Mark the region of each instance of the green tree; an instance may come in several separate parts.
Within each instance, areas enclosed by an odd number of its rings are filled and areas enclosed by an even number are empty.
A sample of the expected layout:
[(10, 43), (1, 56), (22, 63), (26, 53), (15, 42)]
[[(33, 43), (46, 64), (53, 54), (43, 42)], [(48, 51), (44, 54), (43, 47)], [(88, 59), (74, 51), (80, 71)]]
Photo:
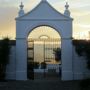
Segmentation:
[(55, 59), (57, 63), (58, 62), (61, 60), (61, 49), (59, 48), (57, 48), (53, 50), (55, 55)]
[(88, 40), (89, 41), (85, 40), (73, 40), (73, 44), (75, 47), (75, 49), (77, 53), (79, 56), (83, 56), (87, 62), (87, 68), (90, 69), (90, 41)]
[(0, 41), (0, 79), (4, 79), (5, 77), (6, 67), (9, 62), (9, 58), (10, 50), (10, 42), (9, 38), (4, 38), (4, 39)]
[[(83, 56), (87, 62), (87, 67), (90, 71), (90, 40), (86, 41), (88, 40), (73, 40), (73, 44), (75, 47), (75, 49), (77, 53), (79, 56)], [(90, 78), (86, 79), (85, 79), (80, 82), (80, 84), (81, 90), (90, 90)]]

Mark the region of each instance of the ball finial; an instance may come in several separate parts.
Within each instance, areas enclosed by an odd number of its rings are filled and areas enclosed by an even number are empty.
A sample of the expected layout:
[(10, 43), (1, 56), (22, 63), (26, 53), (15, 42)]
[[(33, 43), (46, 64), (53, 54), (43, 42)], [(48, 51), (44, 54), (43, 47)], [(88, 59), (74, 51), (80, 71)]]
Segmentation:
[(20, 9), (23, 9), (24, 5), (23, 6), (23, 2), (21, 2)]

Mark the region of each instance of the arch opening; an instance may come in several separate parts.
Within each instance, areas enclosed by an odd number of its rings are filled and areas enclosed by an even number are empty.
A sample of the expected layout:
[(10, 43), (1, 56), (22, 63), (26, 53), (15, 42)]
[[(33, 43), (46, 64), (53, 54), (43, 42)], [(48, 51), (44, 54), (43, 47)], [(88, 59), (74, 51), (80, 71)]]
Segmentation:
[(45, 78), (49, 78), (53, 77), (51, 78), (57, 77), (55, 78), (59, 77), (60, 79), (61, 71), (61, 39), (60, 35), (54, 28), (47, 26), (41, 26), (34, 28), (29, 34), (27, 40), (28, 45), (27, 50), (28, 54), (27, 52), (27, 75), (28, 79), (38, 79)]

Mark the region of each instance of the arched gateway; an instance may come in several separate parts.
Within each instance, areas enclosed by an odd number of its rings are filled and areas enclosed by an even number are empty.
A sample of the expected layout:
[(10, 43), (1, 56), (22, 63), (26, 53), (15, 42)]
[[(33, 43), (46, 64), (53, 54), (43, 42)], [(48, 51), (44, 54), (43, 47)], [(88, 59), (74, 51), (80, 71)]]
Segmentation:
[(56, 11), (46, 0), (42, 0), (34, 9), (26, 14), (24, 14), (24, 12), (23, 7), (24, 7), (22, 3), (21, 2), (20, 8), (19, 15), (16, 19), (16, 80), (27, 80), (27, 45), (28, 47), (27, 42), (28, 34), (35, 28), (41, 26), (48, 26), (53, 28), (60, 34), (61, 38), (61, 48), (62, 52), (61, 56), (62, 62), (62, 72), (61, 79), (64, 80), (71, 80), (73, 79), (72, 62), (72, 20), (74, 20), (70, 17), (70, 13), (68, 9), (69, 6), (67, 2), (65, 6), (65, 10), (64, 14), (62, 14)]

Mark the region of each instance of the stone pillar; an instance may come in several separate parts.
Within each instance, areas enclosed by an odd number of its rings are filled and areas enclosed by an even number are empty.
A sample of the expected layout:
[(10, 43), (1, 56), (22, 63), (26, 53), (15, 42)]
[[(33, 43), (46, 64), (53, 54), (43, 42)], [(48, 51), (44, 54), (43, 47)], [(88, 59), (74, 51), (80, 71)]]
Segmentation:
[(17, 38), (16, 41), (16, 80), (27, 80), (27, 40), (24, 38)]
[(60, 79), (65, 80), (73, 80), (73, 70), (72, 57), (72, 40), (68, 38), (64, 38), (66, 39), (62, 39), (62, 47), (61, 45), (62, 51), (62, 78)]

